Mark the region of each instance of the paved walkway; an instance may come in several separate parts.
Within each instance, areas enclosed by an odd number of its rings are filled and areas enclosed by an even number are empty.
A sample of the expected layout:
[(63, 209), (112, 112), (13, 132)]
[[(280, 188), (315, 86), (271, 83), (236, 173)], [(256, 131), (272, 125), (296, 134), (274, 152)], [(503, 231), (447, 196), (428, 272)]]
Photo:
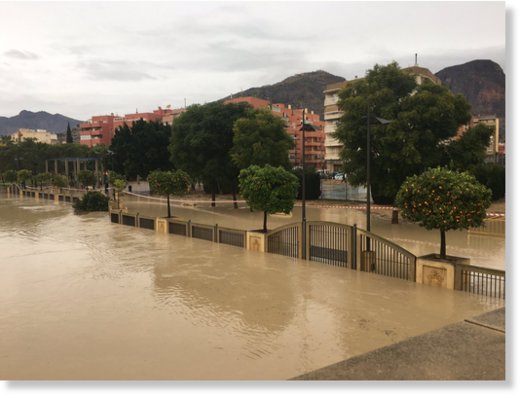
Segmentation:
[(455, 323), (431, 332), (408, 339), (399, 343), (378, 349), (300, 376), (292, 380), (505, 380), (505, 307), (461, 322)]

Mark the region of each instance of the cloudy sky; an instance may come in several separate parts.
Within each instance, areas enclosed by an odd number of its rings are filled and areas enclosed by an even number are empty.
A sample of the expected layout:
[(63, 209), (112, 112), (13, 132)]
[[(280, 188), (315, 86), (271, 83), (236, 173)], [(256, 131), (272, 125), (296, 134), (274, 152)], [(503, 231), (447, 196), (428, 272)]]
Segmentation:
[(434, 73), (443, 68), (477, 59), (491, 59), (505, 68), (506, 17), (505, 2), (245, 2), (65, 2), (0, 2), (0, 116), (14, 116), (23, 109), (59, 113), (82, 120), (98, 114), (116, 113), (121, 114), (151, 110), (161, 106), (181, 107), (186, 99), (187, 104), (209, 102), (250, 87), (276, 83), (294, 74), (321, 69), (349, 79), (362, 74), (376, 63), (383, 64), (396, 60), (403, 67), (414, 65), (414, 54), (418, 53), (419, 65), (429, 68)]

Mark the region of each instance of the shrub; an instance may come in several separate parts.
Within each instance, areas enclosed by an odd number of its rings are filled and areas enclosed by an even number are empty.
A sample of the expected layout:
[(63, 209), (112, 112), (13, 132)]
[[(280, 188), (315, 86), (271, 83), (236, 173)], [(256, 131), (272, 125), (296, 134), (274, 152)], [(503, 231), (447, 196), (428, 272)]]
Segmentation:
[(97, 191), (88, 191), (83, 197), (83, 198), (73, 204), (73, 206), (76, 210), (85, 211), (108, 211), (109, 208), (108, 203), (108, 197), (102, 193)]

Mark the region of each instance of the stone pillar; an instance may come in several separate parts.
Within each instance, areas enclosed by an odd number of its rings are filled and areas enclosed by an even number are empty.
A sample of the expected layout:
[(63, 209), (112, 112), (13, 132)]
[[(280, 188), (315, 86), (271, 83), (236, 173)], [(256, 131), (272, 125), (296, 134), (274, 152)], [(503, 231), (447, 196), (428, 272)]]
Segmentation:
[(54, 173), (57, 174), (58, 174), (58, 164), (57, 160), (54, 160)]
[(246, 235), (247, 239), (247, 241), (246, 246), (248, 250), (259, 252), (266, 252), (266, 234), (260, 232), (248, 231)]
[(168, 233), (168, 222), (166, 218), (156, 218), (156, 226), (155, 228), (158, 233)]
[(470, 259), (466, 258), (447, 256), (447, 259), (440, 259), (438, 254), (429, 254), (431, 255), (422, 256), (417, 258), (416, 269), (416, 282), (418, 283), (450, 289), (454, 289), (455, 283), (455, 269), (457, 264), (466, 265), (470, 265)]

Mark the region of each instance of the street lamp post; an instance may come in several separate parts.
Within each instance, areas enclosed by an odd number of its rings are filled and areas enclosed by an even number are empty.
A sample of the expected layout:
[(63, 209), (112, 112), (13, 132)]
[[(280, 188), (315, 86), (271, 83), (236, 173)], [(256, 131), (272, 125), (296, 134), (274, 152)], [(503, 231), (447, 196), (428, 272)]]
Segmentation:
[[(372, 121), (370, 111), (370, 104), (367, 107), (367, 130), (366, 143), (367, 147), (366, 170), (367, 174), (366, 178), (367, 184), (366, 216), (366, 228), (367, 232), (371, 232), (371, 168), (371, 164), (370, 160), (371, 156), (371, 141), (370, 126)], [(390, 123), (393, 121), (374, 116), (373, 119), (374, 123), (385, 125)], [(367, 237), (367, 251), (370, 251), (370, 238)]]
[(301, 161), (302, 169), (301, 185), (302, 191), (302, 258), (306, 259), (306, 209), (306, 196), (305, 173), (305, 131), (316, 131), (317, 129), (310, 123), (305, 123), (305, 107), (302, 110), (302, 126), (300, 130), (301, 132), (302, 144), (302, 151), (301, 149), (302, 157)]

